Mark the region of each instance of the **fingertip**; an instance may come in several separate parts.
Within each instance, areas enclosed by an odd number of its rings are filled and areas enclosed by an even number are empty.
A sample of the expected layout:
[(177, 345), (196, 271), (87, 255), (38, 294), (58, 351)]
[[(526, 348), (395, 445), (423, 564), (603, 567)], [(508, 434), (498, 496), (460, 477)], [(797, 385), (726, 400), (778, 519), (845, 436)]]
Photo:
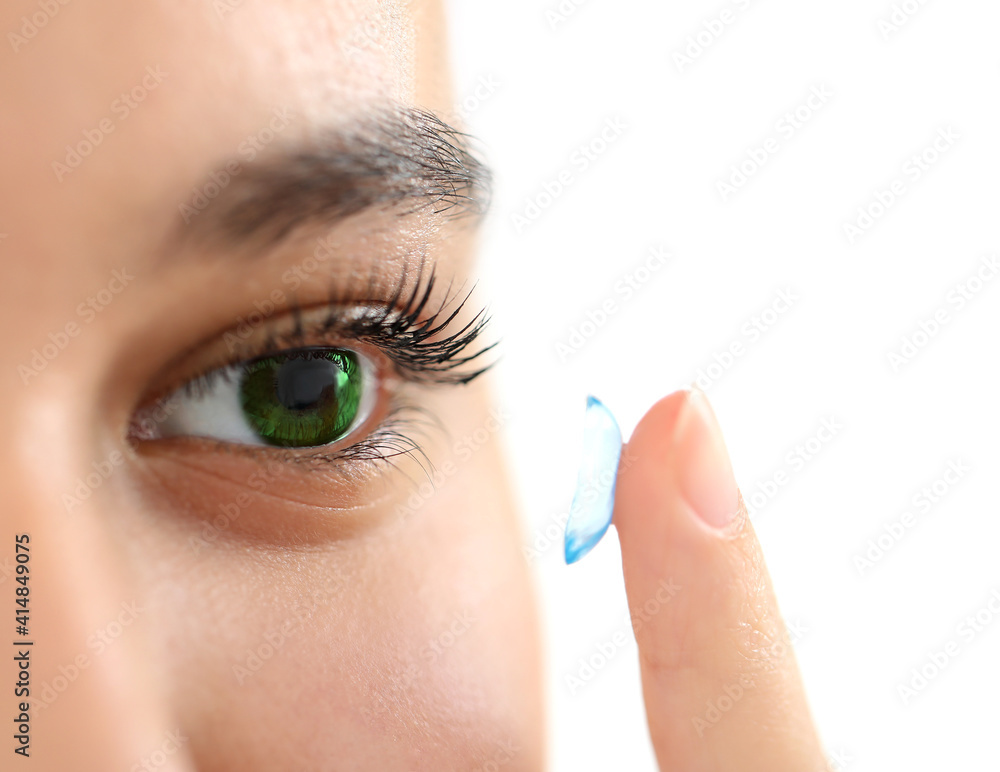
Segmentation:
[(676, 507), (672, 503), (677, 497), (676, 486), (672, 470), (675, 453), (675, 436), (682, 423), (692, 395), (691, 390), (683, 389), (672, 393), (656, 402), (640, 420), (623, 450), (617, 483), (613, 521), (622, 543), (623, 561), (635, 563), (645, 554), (654, 565), (659, 563), (659, 548), (668, 538), (668, 532), (674, 530), (672, 521)]
[(643, 459), (657, 463), (664, 463), (668, 459), (675, 429), (686, 404), (690, 398), (692, 392), (686, 388), (674, 392), (658, 400), (642, 417), (633, 432), (625, 448), (621, 471), (623, 475), (633, 468), (634, 464)]

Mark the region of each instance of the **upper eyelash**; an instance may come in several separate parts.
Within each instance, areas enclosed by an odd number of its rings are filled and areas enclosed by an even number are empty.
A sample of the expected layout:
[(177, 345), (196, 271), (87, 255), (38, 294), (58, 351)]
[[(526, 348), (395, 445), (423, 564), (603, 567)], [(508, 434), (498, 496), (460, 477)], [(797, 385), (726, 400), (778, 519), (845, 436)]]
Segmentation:
[[(352, 340), (371, 344), (389, 359), (398, 374), (406, 381), (440, 385), (456, 385), (467, 384), (493, 367), (497, 360), (466, 367), (497, 348), (499, 340), (477, 348), (471, 353), (466, 353), (484, 334), (491, 320), (485, 308), (481, 309), (457, 331), (447, 333), (471, 297), (474, 287), (458, 300), (461, 290), (452, 294), (450, 284), (433, 313), (421, 318), (430, 301), (436, 284), (436, 271), (432, 268), (426, 281), (422, 280), (422, 264), (416, 280), (409, 290), (405, 290), (406, 274), (401, 277), (388, 301), (360, 309), (331, 291), (326, 319), (308, 324), (303, 321), (304, 308), (294, 303), (287, 312), (293, 316), (294, 326), (291, 331), (279, 335), (270, 333), (262, 343), (238, 348), (228, 358), (211, 369), (187, 380), (183, 387), (186, 393), (195, 396), (206, 392), (220, 379), (228, 379), (240, 371), (240, 366), (256, 359), (284, 354), (293, 349), (333, 347), (349, 347)], [(317, 335), (337, 338), (337, 343), (316, 342)], [(354, 315), (344, 312), (348, 307), (355, 311)]]
[(339, 319), (334, 312), (328, 318), (323, 331), (335, 330), (346, 336), (370, 342), (382, 349), (399, 370), (408, 372), (411, 379), (443, 384), (465, 384), (487, 371), (495, 362), (466, 371), (459, 369), (495, 348), (496, 342), (483, 346), (471, 354), (463, 354), (483, 333), (490, 320), (485, 309), (481, 309), (460, 329), (444, 337), (440, 337), (460, 314), (475, 288), (469, 291), (449, 313), (448, 308), (458, 298), (458, 293), (452, 295), (450, 285), (436, 311), (422, 320), (420, 318), (432, 295), (437, 280), (434, 269), (421, 289), (420, 275), (402, 306), (405, 278), (398, 284), (391, 301), (371, 315), (349, 320), (347, 326), (338, 326)]
[(392, 363), (400, 376), (409, 381), (443, 385), (467, 384), (490, 369), (497, 361), (466, 367), (495, 349), (499, 340), (477, 348), (471, 353), (465, 353), (482, 337), (491, 321), (485, 308), (481, 309), (457, 331), (447, 333), (471, 297), (474, 287), (456, 302), (460, 291), (453, 294), (450, 285), (433, 313), (421, 318), (429, 303), (436, 284), (436, 272), (432, 269), (425, 283), (419, 274), (412, 288), (405, 290), (405, 274), (399, 281), (389, 301), (365, 308), (350, 316), (344, 309), (352, 304), (331, 293), (327, 317), (318, 323), (303, 323), (303, 307), (294, 304), (289, 310), (294, 320), (294, 329), (281, 335), (269, 334), (265, 341), (251, 350), (236, 351), (228, 361), (189, 381), (187, 385), (196, 391), (212, 384), (214, 378), (230, 374), (232, 368), (257, 358), (282, 354), (289, 350), (325, 346), (312, 340), (316, 336), (336, 337), (345, 348), (353, 341), (369, 343), (383, 353)]

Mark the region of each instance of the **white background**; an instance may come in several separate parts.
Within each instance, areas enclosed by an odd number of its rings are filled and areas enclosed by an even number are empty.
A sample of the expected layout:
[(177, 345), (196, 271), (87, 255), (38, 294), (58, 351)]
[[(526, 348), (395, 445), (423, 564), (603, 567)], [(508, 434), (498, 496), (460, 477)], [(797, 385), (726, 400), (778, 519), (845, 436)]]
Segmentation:
[[(576, 477), (585, 394), (594, 392), (616, 413), (626, 437), (654, 400), (691, 382), (736, 341), (745, 351), (708, 384), (745, 498), (783, 469), (790, 479), (753, 514), (785, 618), (804, 628), (795, 645), (817, 723), (839, 770), (999, 770), (1000, 614), (969, 642), (957, 628), (1000, 588), (1000, 509), (997, 505), (1000, 275), (960, 308), (948, 295), (974, 277), (984, 257), (1000, 253), (999, 4), (985, 0), (906, 2), (912, 13), (895, 32), (878, 24), (893, 17), (892, 2), (771, 0), (660, 3), (623, 0), (464, 2), (450, 1), (457, 95), (498, 176), (494, 209), (482, 245), (482, 264), (505, 343), (498, 386), (513, 415), (507, 439), (538, 572), (548, 644), (553, 770), (655, 770), (644, 719), (634, 643), (619, 652), (574, 695), (565, 680), (619, 630), (629, 631), (615, 531), (573, 568), (562, 565), (561, 531)], [(898, 688), (951, 640), (960, 652), (905, 705)], [(779, 148), (725, 200), (717, 184), (771, 136)], [(907, 189), (851, 243), (845, 229), (898, 178)], [(908, 511), (913, 523), (872, 566), (859, 568), (856, 557)], [(617, 287), (642, 265), (651, 247), (664, 247), (672, 257), (629, 298)], [(913, 501), (957, 459), (970, 471), (930, 508)], [(572, 160), (578, 148), (592, 143), (610, 118), (627, 127), (585, 170)], [(939, 308), (949, 320), (901, 365), (889, 360)], [(798, 298), (756, 341), (743, 328), (772, 304), (782, 289)], [(844, 427), (805, 463), (790, 466), (787, 456), (817, 433), (826, 418)], [(908, 162), (948, 127), (960, 137), (917, 177)], [(804, 105), (813, 86), (833, 94), (790, 135), (782, 116)], [(688, 64), (674, 57), (726, 9), (732, 13), (718, 38), (704, 33)], [(574, 181), (551, 200), (537, 198), (566, 169)], [(608, 299), (616, 309), (602, 323), (582, 325)], [(573, 331), (586, 335), (584, 345), (566, 355)], [(541, 215), (515, 224), (535, 199)]]

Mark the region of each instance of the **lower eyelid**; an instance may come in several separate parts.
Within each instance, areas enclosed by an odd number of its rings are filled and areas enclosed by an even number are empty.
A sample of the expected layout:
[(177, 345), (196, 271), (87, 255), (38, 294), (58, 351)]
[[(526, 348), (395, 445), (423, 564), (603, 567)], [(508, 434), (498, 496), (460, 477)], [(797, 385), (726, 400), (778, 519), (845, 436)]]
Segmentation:
[(310, 485), (286, 465), (276, 462), (268, 468), (247, 459), (229, 458), (224, 465), (204, 459), (196, 452), (177, 453), (165, 446), (149, 452), (141, 459), (139, 492), (150, 499), (148, 511), (176, 518), (182, 527), (187, 522), (188, 546), (215, 547), (236, 543), (281, 550), (308, 549), (328, 542), (357, 537), (381, 527), (398, 515), (398, 500), (405, 496), (403, 492), (380, 484), (375, 477), (364, 480), (355, 477), (344, 479), (336, 475), (317, 479), (309, 474)]

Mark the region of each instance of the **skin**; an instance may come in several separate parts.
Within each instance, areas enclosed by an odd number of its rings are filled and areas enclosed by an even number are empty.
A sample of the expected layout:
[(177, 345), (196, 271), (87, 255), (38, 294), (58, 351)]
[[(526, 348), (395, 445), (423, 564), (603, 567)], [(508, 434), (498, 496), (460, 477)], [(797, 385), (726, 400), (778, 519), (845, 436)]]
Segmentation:
[[(442, 8), (435, 2), (377, 3), (366, 0), (248, 0), (221, 15), (210, 1), (156, 4), (98, 0), (66, 6), (18, 51), (3, 54), (1, 86), (0, 254), (3, 266), (0, 402), (7, 440), (0, 448), (5, 554), (14, 534), (29, 534), (33, 700), (30, 768), (87, 770), (468, 769), (541, 770), (545, 733), (536, 611), (485, 378), (466, 386), (399, 387), (445, 427), (419, 436), (428, 459), (446, 475), (428, 492), (417, 458), (399, 458), (397, 467), (306, 463), (277, 453), (239, 451), (193, 437), (136, 442), (129, 425), (151, 398), (220, 363), (220, 335), (246, 317), (323, 238), (336, 243), (336, 256), (296, 286), (295, 301), (304, 308), (322, 305), (332, 286), (360, 289), (356, 276), (372, 276), (385, 295), (400, 277), (414, 277), (419, 260), (460, 284), (471, 277), (475, 222), (419, 213), (366, 212), (331, 227), (309, 224), (278, 243), (237, 249), (201, 241), (164, 249), (193, 188), (284, 105), (294, 117), (276, 145), (354, 121), (392, 102), (450, 115)], [(823, 762), (791, 655), (760, 644), (781, 639), (781, 620), (745, 510), (725, 529), (708, 528), (678, 490), (691, 433), (677, 434), (692, 397), (683, 391), (654, 406), (627, 446), (637, 461), (620, 475), (616, 513), (630, 607), (641, 608), (668, 575), (683, 588), (650, 619), (636, 625), (652, 740), (663, 769), (823, 769)], [(166, 72), (81, 165), (59, 179), (51, 165), (105, 117), (120, 94), (143, 82), (149, 65)], [(691, 722), (726, 683), (743, 678), (755, 683), (720, 725), (699, 734)], [(715, 490), (730, 471), (720, 439), (697, 475)], [(28, 378), (23, 369), (53, 339), (60, 351)], [(0, 29), (19, 30), (22, 11), (3, 7)], [(366, 431), (386, 415), (383, 392)], [(111, 469), (96, 485), (79, 484), (97, 469)], [(488, 440), (459, 445), (485, 427)]]

